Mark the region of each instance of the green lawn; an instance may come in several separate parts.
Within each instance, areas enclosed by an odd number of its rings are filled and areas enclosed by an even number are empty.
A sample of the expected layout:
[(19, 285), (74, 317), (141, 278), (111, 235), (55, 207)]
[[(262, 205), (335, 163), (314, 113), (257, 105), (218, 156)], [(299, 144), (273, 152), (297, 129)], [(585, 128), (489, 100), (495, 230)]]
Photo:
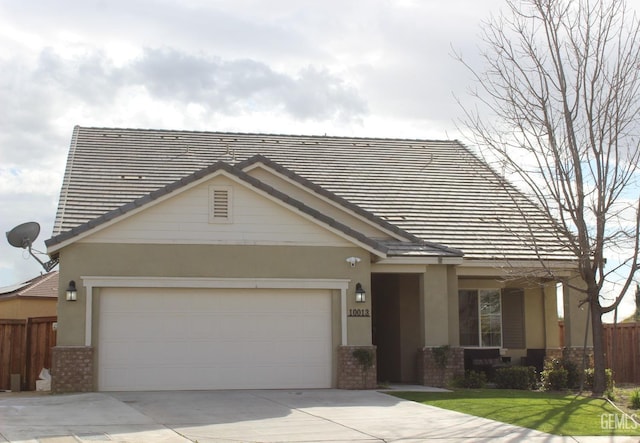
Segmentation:
[[(640, 427), (604, 400), (565, 394), (513, 390), (491, 389), (461, 389), (442, 393), (418, 392), (403, 392), (391, 393), (395, 396), (429, 405), (491, 419), (557, 435), (580, 436), (640, 435)], [(640, 414), (636, 414), (633, 418), (640, 422)]]

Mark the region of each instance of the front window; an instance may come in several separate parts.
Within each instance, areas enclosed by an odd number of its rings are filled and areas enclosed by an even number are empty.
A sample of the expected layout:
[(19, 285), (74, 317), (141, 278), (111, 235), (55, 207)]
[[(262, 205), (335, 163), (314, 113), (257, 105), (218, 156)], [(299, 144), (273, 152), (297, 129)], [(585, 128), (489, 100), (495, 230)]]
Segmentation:
[(501, 294), (499, 289), (484, 289), (480, 290), (463, 290), (459, 291), (459, 308), (460, 342), (462, 346), (498, 347), (502, 347)]

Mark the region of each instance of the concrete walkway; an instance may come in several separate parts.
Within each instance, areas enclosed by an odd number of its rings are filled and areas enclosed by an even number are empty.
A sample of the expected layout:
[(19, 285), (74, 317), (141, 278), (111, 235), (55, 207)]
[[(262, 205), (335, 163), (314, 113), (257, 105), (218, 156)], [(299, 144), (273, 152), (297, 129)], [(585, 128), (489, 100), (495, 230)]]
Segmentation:
[(559, 437), (480, 418), (406, 401), (374, 391), (313, 390), (271, 390), (267, 391), (209, 391), (98, 393), (64, 395), (0, 394), (0, 441), (53, 443), (102, 442), (219, 442), (418, 442), (433, 440), (440, 442), (584, 442), (637, 442), (638, 438)]

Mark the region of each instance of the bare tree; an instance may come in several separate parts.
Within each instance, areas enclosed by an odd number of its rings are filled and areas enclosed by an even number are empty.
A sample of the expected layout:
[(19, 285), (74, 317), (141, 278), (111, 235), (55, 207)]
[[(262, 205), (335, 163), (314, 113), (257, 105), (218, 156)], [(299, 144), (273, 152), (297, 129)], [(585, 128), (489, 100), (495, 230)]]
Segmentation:
[[(485, 49), (482, 55), (483, 69), (478, 71), (459, 55), (455, 56), (474, 74), (477, 87), (471, 91), (476, 107), (466, 111), (465, 127), (469, 129), (474, 143), (481, 147), (484, 157), (498, 164), (501, 171), (521, 186), (547, 215), (557, 221), (558, 245), (576, 257), (577, 271), (583, 281), (584, 303), (588, 303), (592, 328), (594, 359), (594, 395), (602, 395), (605, 389), (605, 369), (602, 315), (615, 309), (631, 285), (638, 268), (640, 214), (638, 186), (639, 175), (640, 77), (640, 25), (637, 17), (622, 0), (508, 0), (506, 11), (484, 23), (482, 38)], [(614, 295), (602, 293), (612, 280), (618, 281)]]

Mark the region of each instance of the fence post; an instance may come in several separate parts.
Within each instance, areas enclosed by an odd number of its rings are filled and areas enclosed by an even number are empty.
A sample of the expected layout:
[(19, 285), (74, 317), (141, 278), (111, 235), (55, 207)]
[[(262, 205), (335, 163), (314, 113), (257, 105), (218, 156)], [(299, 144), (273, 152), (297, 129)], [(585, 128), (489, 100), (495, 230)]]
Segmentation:
[(29, 352), (29, 339), (30, 319), (26, 318), (24, 325), (24, 340), (21, 354), (20, 358), (21, 358), (20, 366), (21, 370), (21, 389), (24, 390), (28, 389), (28, 386), (26, 386), (27, 373), (27, 368)]

